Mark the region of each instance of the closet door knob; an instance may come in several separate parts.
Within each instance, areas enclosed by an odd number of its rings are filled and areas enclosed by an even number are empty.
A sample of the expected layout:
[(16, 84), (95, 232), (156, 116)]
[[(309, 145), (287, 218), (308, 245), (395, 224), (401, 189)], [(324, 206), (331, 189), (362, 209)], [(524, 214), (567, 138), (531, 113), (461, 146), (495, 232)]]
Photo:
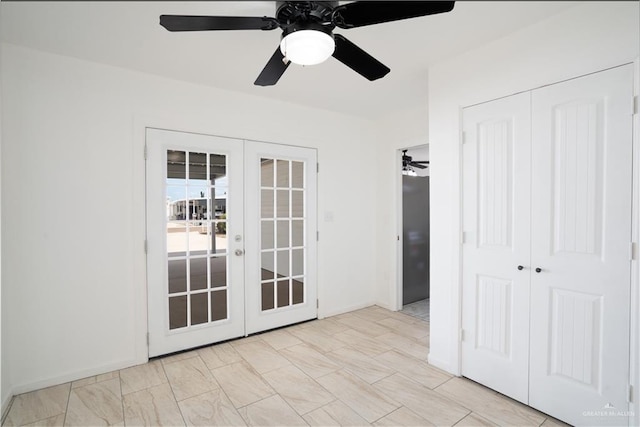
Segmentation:
[(523, 270), (524, 268), (524, 266), (520, 265), (518, 265), (517, 268), (519, 270)]
[(535, 270), (536, 273), (540, 273), (542, 270), (541, 268), (537, 267)]

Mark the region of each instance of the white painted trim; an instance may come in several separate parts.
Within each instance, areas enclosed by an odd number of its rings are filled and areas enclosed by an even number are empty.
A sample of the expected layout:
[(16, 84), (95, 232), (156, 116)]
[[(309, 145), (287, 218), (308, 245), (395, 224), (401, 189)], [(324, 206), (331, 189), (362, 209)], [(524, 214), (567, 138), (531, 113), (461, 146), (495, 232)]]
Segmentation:
[(82, 379), (89, 377), (106, 373), (138, 365), (146, 362), (146, 360), (141, 363), (133, 359), (129, 359), (115, 363), (113, 363), (79, 371), (70, 371), (60, 375), (33, 382), (20, 384), (13, 387), (11, 395), (17, 395), (33, 391)]
[(453, 252), (453, 265), (458, 268), (452, 268), (450, 304), (453, 309), (450, 314), (450, 335), (457, 338), (451, 340), (450, 347), (451, 363), (437, 362), (447, 366), (447, 372), (457, 375), (461, 375), (461, 343), (459, 339), (459, 331), (462, 326), (462, 242), (461, 237), (463, 232), (462, 221), (463, 198), (462, 185), (463, 167), (462, 150), (462, 146), (464, 142), (462, 115), (464, 106), (458, 105), (458, 117), (457, 128), (451, 131), (458, 135), (458, 142), (453, 149), (454, 153), (451, 167), (452, 173), (452, 187), (456, 189), (457, 199), (457, 209), (453, 209), (453, 215), (452, 222), (458, 226), (452, 228), (453, 232), (451, 239), (455, 244)]
[(395, 241), (396, 247), (396, 280), (395, 293), (392, 289), (390, 304), (392, 311), (397, 311), (402, 309), (403, 305), (403, 259), (404, 255), (403, 250), (404, 237), (403, 230), (403, 204), (402, 171), (402, 151), (406, 148), (401, 148), (396, 150), (394, 174), (396, 214), (396, 237)]
[(452, 373), (452, 368), (453, 368), (451, 364), (450, 364), (445, 361), (437, 359), (431, 356), (431, 352), (427, 356), (427, 362), (431, 365), (446, 372)]
[[(639, 394), (640, 388), (640, 260), (636, 250), (635, 258), (631, 264), (631, 303), (630, 311), (631, 315), (630, 324), (630, 384), (633, 388), (633, 402), (629, 404), (632, 414), (629, 420), (629, 425), (640, 425), (640, 398)], [(640, 114), (635, 114), (632, 119), (633, 133), (632, 137), (633, 143), (633, 186), (632, 195), (633, 199), (632, 224), (632, 241), (636, 243), (636, 249), (640, 240)], [(640, 57), (634, 61), (634, 94), (637, 98), (640, 94)]]
[(0, 425), (3, 425), (5, 418), (8, 414), (10, 407), (11, 402), (14, 395), (13, 390), (10, 390), (6, 397), (4, 401), (1, 402), (0, 409)]
[(321, 319), (338, 315), (365, 308), (370, 307), (374, 305), (379, 305), (372, 301), (366, 303), (358, 304), (350, 306), (344, 307), (338, 309), (318, 312), (318, 318)]

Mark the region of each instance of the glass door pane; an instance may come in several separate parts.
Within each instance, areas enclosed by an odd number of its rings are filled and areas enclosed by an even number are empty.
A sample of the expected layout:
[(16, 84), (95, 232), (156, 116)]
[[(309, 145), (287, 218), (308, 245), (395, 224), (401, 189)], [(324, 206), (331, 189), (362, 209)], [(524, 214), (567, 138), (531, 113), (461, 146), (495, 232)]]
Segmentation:
[(226, 156), (221, 154), (171, 150), (167, 150), (166, 182), (167, 208), (167, 262), (169, 282), (168, 290), (169, 330), (184, 328), (227, 319), (226, 287), (227, 281), (227, 238), (226, 199), (228, 187)]
[(261, 232), (261, 311), (278, 309), (292, 305), (304, 303), (305, 255), (305, 247), (301, 232), (306, 226), (304, 212), (305, 189), (303, 183), (305, 163), (298, 161), (273, 158), (260, 158)]

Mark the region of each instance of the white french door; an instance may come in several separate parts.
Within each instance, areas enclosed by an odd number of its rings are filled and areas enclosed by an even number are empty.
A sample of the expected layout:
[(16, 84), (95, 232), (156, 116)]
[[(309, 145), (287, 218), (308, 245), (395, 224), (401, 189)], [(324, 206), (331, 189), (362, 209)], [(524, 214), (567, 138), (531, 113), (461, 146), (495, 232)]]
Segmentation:
[(540, 410), (575, 425), (623, 425), (628, 423), (629, 339), (630, 315), (630, 253), (632, 209), (632, 124), (631, 120), (632, 66), (624, 66), (464, 109), (463, 117), (466, 141), (463, 147), (463, 308), (462, 374)]
[(316, 151), (310, 149), (248, 141), (245, 150), (245, 177), (247, 188), (253, 189), (246, 199), (246, 215), (247, 235), (259, 237), (248, 239), (246, 243), (247, 252), (246, 261), (248, 266), (246, 273), (246, 329), (249, 334), (314, 318), (317, 314), (316, 273), (316, 197), (315, 192), (317, 175)]
[[(316, 150), (159, 129), (146, 129), (147, 235), (147, 268), (149, 351), (151, 357), (208, 344), (316, 317), (316, 240), (311, 238), (316, 229)], [(272, 182), (265, 182), (270, 174)]]

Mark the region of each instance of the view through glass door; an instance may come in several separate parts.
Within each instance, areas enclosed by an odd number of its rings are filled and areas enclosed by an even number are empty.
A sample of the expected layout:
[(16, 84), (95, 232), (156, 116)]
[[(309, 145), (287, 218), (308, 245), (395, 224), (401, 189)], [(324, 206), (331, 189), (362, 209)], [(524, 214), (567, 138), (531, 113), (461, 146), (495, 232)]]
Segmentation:
[(158, 129), (147, 129), (147, 237), (149, 332), (149, 357), (187, 349), (305, 320), (316, 318), (315, 245), (316, 220), (315, 215), (315, 150)]

